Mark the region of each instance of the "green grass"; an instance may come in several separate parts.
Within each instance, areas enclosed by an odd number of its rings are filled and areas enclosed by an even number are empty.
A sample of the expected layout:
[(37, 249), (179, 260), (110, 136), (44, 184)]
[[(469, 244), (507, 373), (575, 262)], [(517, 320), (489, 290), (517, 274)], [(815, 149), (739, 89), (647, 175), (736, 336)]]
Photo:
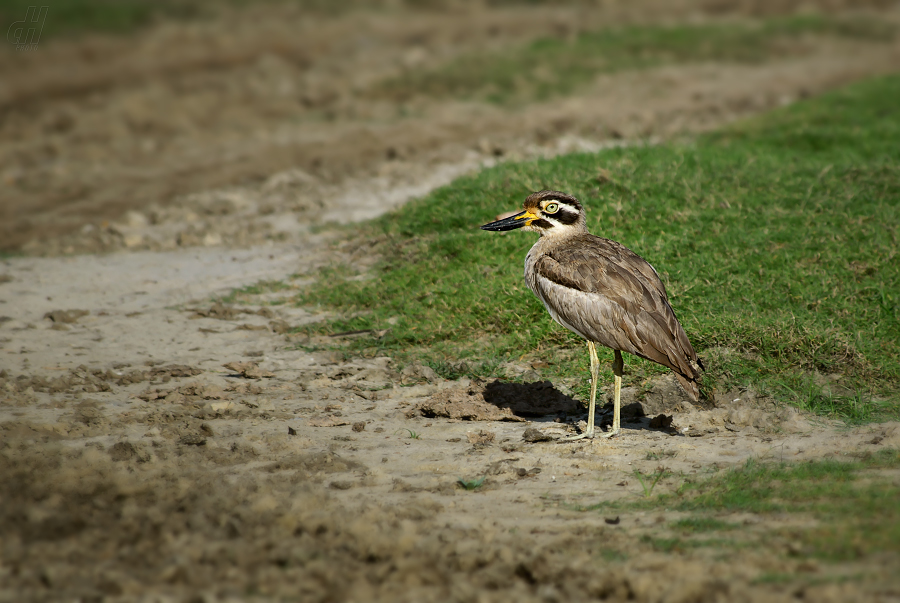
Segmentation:
[(741, 468), (725, 472), (707, 482), (685, 485), (677, 498), (666, 501), (681, 510), (700, 512), (717, 511), (746, 511), (762, 514), (785, 513), (806, 515), (818, 520), (817, 526), (806, 529), (787, 528), (782, 536), (799, 540), (807, 552), (824, 558), (853, 559), (875, 551), (891, 551), (900, 553), (900, 487), (889, 479), (878, 477), (877, 471), (900, 468), (900, 451), (888, 450), (857, 461), (820, 461), (792, 464), (767, 464), (749, 461)]
[[(670, 509), (691, 514), (670, 525), (677, 535), (646, 536), (645, 540), (656, 549), (665, 551), (703, 546), (731, 548), (747, 545), (748, 539), (793, 543), (794, 553), (835, 560), (856, 559), (874, 552), (900, 553), (900, 489), (896, 481), (896, 471), (900, 466), (900, 450), (884, 450), (855, 460), (822, 460), (799, 463), (766, 463), (750, 459), (743, 465), (697, 481), (686, 481), (675, 493), (626, 501), (609, 501), (580, 510)], [(745, 530), (742, 526), (721, 517), (737, 512), (754, 513), (762, 519), (755, 530)], [(729, 538), (696, 538), (696, 536), (726, 531), (731, 533)], [(775, 527), (767, 527), (767, 517), (779, 517)], [(792, 522), (791, 517), (803, 520)]]
[(650, 474), (646, 475), (638, 470), (633, 470), (633, 475), (639, 482), (642, 488), (644, 497), (649, 498), (660, 480), (671, 475), (669, 471), (663, 467), (659, 467), (657, 470)]
[(733, 530), (738, 527), (736, 524), (724, 521), (711, 517), (689, 517), (673, 523), (672, 527), (679, 531), (692, 534), (719, 531)]
[[(253, 299), (257, 296), (286, 290), (292, 287), (283, 281), (273, 280), (268, 281), (260, 281), (254, 284), (235, 289), (231, 291), (227, 294), (217, 299), (217, 301), (224, 304), (247, 303), (259, 303), (258, 299)], [(278, 300), (268, 303), (271, 305), (277, 305), (284, 302)]]
[(333, 14), (362, 9), (373, 9), (372, 3), (360, 0), (56, 0), (41, 3), (33, 0), (0, 0), (0, 31), (6, 32), (12, 23), (24, 19), (29, 6), (49, 6), (40, 40), (45, 41), (52, 38), (90, 33), (127, 34), (161, 21), (186, 20), (211, 17), (221, 9), (240, 8), (252, 5), (271, 4), (299, 4), (309, 15)]
[(397, 433), (404, 431), (408, 432), (409, 438), (412, 439), (421, 439), (421, 435), (411, 429), (405, 428), (398, 431), (400, 432)]
[(372, 93), (401, 100), (420, 95), (442, 98), (451, 97), (482, 100), (500, 103), (544, 99), (570, 93), (602, 73), (649, 68), (669, 64), (706, 61), (748, 63), (760, 63), (772, 57), (804, 53), (803, 36), (824, 36), (888, 41), (895, 35), (895, 26), (872, 17), (841, 18), (808, 15), (777, 18), (759, 22), (666, 26), (635, 26), (582, 33), (573, 39), (543, 38), (520, 47), (505, 49), (487, 56), (483, 53), (466, 55), (440, 66), (426, 70), (413, 71), (379, 85)]
[[(584, 377), (588, 369), (584, 341), (553, 322), (522, 280), (522, 262), (536, 235), (519, 232), (489, 233), (477, 229), (501, 211), (517, 208), (529, 192), (549, 187), (573, 193), (586, 203), (590, 231), (622, 242), (649, 260), (662, 276), (679, 319), (707, 366), (703, 391), (749, 386), (819, 413), (857, 423), (898, 414), (897, 393), (900, 388), (900, 210), (900, 76), (871, 80), (770, 113), (690, 142), (626, 148), (499, 166), (462, 179), (363, 227), (358, 237), (374, 244), (366, 250), (381, 258), (361, 279), (351, 267), (337, 266), (323, 272), (317, 284), (298, 296), (298, 303), (336, 310), (345, 317), (319, 326), (321, 332), (389, 329), (382, 338), (359, 338), (349, 345), (355, 354), (389, 353), (403, 361), (420, 360), (446, 372), (462, 363), (470, 370), (492, 377), (503, 360), (542, 359), (551, 366), (540, 369), (545, 378)], [(625, 363), (629, 381), (664, 372), (658, 365), (629, 356)], [(828, 395), (817, 374), (841, 373), (842, 395)], [(613, 380), (607, 363), (601, 358), (604, 382)]]
[(188, 19), (200, 16), (204, 9), (204, 5), (184, 0), (56, 0), (42, 3), (29, 0), (0, 0), (0, 29), (5, 33), (14, 22), (25, 19), (29, 6), (49, 6), (40, 37), (41, 41), (60, 36), (87, 32), (128, 33), (162, 18), (173, 19)]

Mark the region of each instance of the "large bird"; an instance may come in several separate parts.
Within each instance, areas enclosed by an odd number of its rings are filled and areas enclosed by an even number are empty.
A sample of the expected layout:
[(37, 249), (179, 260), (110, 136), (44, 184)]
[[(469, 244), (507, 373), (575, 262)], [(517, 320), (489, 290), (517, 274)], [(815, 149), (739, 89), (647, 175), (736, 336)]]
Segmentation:
[(497, 231), (520, 229), (539, 233), (540, 237), (525, 258), (525, 281), (555, 321), (587, 340), (591, 362), (591, 393), (587, 428), (583, 433), (568, 439), (593, 438), (594, 420), (599, 364), (596, 343), (614, 350), (613, 370), (615, 377), (613, 426), (603, 437), (615, 436), (620, 430), (621, 382), (624, 365), (621, 352), (628, 352), (670, 368), (692, 401), (699, 401), (698, 381), (702, 364), (676, 317), (667, 297), (664, 285), (653, 267), (644, 259), (620, 243), (590, 234), (587, 229), (584, 208), (575, 197), (558, 191), (545, 190), (531, 194), (524, 202), (524, 210), (512, 216), (483, 225), (482, 230)]

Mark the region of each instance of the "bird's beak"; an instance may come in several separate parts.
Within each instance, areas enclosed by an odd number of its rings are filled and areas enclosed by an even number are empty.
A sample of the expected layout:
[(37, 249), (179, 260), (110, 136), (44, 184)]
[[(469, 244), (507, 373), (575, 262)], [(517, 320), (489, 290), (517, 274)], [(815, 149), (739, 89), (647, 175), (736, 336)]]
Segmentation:
[(483, 230), (494, 231), (507, 231), (517, 229), (530, 224), (534, 220), (538, 217), (528, 210), (524, 210), (512, 216), (483, 225), (479, 228)]

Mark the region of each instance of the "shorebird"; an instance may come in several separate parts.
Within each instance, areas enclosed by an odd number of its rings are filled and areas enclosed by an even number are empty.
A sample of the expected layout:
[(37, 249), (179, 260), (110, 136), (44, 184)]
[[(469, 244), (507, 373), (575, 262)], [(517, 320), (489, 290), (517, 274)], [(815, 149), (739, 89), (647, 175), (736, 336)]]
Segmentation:
[(590, 234), (587, 229), (584, 208), (575, 197), (562, 192), (545, 190), (528, 195), (520, 213), (481, 226), (482, 230), (501, 231), (520, 229), (539, 233), (540, 237), (526, 255), (524, 276), (527, 284), (556, 322), (587, 340), (591, 365), (591, 393), (587, 426), (583, 433), (566, 439), (573, 440), (594, 437), (594, 420), (599, 363), (596, 350), (597, 343), (614, 350), (614, 415), (612, 428), (601, 437), (611, 437), (620, 432), (620, 395), (624, 364), (621, 352), (628, 352), (672, 369), (681, 385), (692, 400), (699, 401), (698, 381), (702, 364), (674, 313), (659, 275), (647, 261), (620, 243)]

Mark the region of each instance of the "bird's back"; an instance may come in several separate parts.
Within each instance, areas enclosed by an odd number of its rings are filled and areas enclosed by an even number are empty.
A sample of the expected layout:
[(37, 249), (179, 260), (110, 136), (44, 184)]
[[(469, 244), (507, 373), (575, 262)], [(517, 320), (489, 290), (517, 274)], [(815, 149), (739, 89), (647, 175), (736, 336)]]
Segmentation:
[(671, 368), (692, 398), (698, 399), (699, 391), (696, 382), (700, 375), (698, 357), (669, 304), (663, 283), (651, 265), (638, 255), (620, 243), (583, 232), (566, 238), (542, 236), (526, 256), (525, 277), (529, 286), (556, 321), (583, 337), (608, 347), (640, 356)]

